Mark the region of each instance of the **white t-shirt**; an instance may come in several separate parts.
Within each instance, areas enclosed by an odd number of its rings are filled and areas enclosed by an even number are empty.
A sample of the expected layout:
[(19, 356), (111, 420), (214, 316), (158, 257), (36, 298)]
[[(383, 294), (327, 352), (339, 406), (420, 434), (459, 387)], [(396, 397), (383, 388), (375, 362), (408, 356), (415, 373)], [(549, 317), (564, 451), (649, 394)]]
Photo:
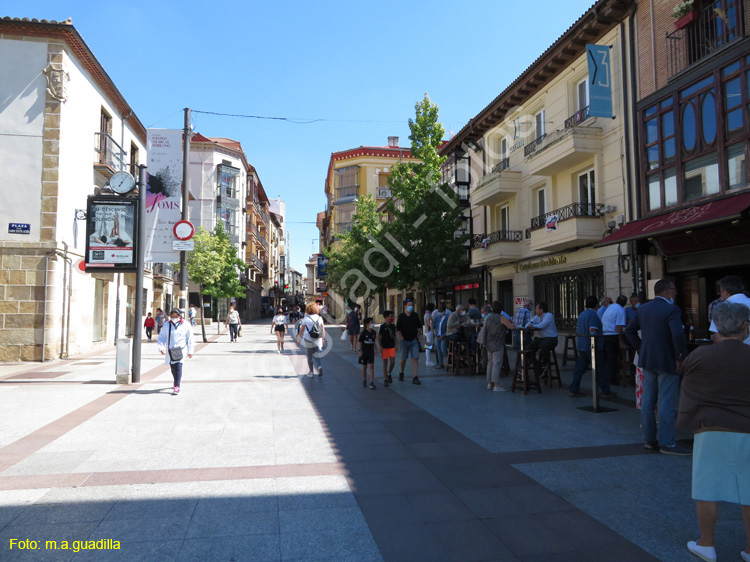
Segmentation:
[[(743, 293), (739, 293), (729, 297), (725, 302), (737, 303), (747, 305), (750, 309), (750, 298), (746, 297)], [(718, 330), (713, 320), (708, 331), (717, 333)], [(744, 343), (750, 345), (750, 336), (744, 340)]]
[[(319, 349), (323, 349), (323, 322), (321, 317), (316, 314), (311, 315), (306, 315), (302, 321), (300, 329), (303, 331), (303, 340), (311, 343), (317, 345)], [(321, 330), (321, 337), (314, 339), (310, 336), (309, 332), (313, 327), (313, 323), (317, 321)]]
[(279, 314), (274, 317), (273, 321), (276, 326), (283, 325), (285, 324), (285, 317), (283, 314)]

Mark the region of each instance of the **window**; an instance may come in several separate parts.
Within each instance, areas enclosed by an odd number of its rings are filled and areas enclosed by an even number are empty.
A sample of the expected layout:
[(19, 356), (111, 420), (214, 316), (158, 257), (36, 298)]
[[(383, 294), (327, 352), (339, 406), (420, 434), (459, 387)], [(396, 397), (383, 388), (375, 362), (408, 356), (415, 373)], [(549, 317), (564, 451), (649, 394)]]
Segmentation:
[(225, 231), (232, 236), (237, 236), (237, 208), (232, 205), (224, 203), (220, 203), (218, 207), (218, 218), (223, 224)]
[(727, 165), (728, 189), (734, 189), (743, 187), (747, 185), (746, 172), (746, 166), (745, 147), (743, 143), (730, 146), (727, 151)]
[(350, 166), (348, 167), (342, 168), (335, 170), (334, 183), (336, 188), (358, 186), (357, 177), (358, 166)]
[(220, 197), (227, 197), (236, 199), (238, 196), (238, 186), (240, 174), (240, 170), (231, 166), (222, 164), (218, 166), (218, 173), (219, 193)]
[(510, 231), (509, 206), (507, 205), (493, 207), (492, 227), (494, 231), (506, 232)]
[(597, 214), (595, 210), (596, 199), (595, 182), (595, 177), (594, 170), (592, 169), (578, 175), (579, 201), (582, 206), (583, 212), (588, 215), (593, 215)]
[(388, 172), (379, 172), (378, 175), (378, 187), (381, 188), (388, 188), (388, 184), (389, 174)]
[(541, 217), (546, 214), (547, 210), (546, 199), (546, 193), (544, 188), (539, 188), (536, 193), (536, 215)]
[(139, 160), (139, 151), (136, 145), (131, 142), (130, 151), (130, 172), (136, 180), (138, 180), (139, 168), (138, 170)]
[(577, 84), (577, 111), (580, 111), (589, 106), (589, 89), (588, 76)]
[(535, 138), (540, 139), (544, 137), (546, 129), (545, 128), (545, 112), (546, 111), (542, 110), (535, 115)]
[(701, 198), (705, 196), (719, 193), (719, 169), (716, 151), (701, 157), (687, 162), (684, 167), (684, 174), (683, 183), (685, 195), (685, 200), (689, 201)]
[(505, 137), (501, 139), (500, 144), (500, 159), (504, 159), (508, 157), (508, 141), (507, 137)]

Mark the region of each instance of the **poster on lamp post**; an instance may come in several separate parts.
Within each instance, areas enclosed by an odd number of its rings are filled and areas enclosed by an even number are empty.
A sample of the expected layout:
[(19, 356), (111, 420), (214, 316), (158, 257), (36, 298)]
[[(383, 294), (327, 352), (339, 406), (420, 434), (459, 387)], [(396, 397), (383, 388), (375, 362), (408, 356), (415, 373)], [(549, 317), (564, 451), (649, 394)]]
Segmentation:
[(137, 209), (138, 199), (134, 197), (106, 196), (90, 196), (87, 203), (86, 246), (85, 268), (86, 272), (95, 271), (113, 271), (128, 272), (137, 270), (137, 259), (135, 237), (137, 222)]
[(147, 133), (148, 159), (148, 167), (146, 197), (145, 238), (145, 263), (175, 263), (179, 261), (179, 251), (173, 250), (174, 235), (173, 230), (175, 223), (181, 220), (181, 209), (182, 199), (181, 195), (183, 158), (182, 153), (182, 145), (183, 131), (168, 129), (149, 129)]

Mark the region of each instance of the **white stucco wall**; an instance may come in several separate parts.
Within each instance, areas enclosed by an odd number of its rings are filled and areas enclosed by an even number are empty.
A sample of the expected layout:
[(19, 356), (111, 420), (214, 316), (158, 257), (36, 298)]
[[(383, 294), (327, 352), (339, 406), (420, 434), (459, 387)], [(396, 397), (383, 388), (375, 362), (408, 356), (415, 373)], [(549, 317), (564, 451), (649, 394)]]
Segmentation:
[[(0, 38), (0, 124), (0, 192), (3, 202), (0, 206), (0, 241), (7, 240), (22, 242), (39, 242), (40, 236), (42, 158), (44, 111), (46, 80), (42, 71), (47, 65), (47, 43), (40, 41), (23, 41)], [(8, 222), (28, 223), (32, 226), (30, 235), (8, 234)]]

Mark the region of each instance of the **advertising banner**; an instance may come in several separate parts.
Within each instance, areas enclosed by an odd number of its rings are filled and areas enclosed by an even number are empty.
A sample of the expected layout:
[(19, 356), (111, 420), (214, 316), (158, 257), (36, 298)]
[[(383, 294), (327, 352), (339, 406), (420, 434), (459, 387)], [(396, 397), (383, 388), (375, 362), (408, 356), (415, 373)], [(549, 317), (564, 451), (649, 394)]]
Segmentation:
[(606, 45), (586, 45), (587, 54), (589, 81), (589, 115), (593, 117), (602, 117), (613, 118), (612, 90), (610, 64), (610, 47)]
[(183, 130), (157, 129), (149, 129), (147, 138), (148, 144), (148, 182), (146, 194), (145, 263), (175, 263), (179, 261), (179, 251), (175, 251), (172, 244), (175, 239), (173, 231), (174, 225), (181, 220), (181, 192), (183, 159), (182, 154)]
[(137, 222), (137, 198), (112, 196), (92, 196), (88, 198), (86, 240), (86, 271), (135, 271), (137, 267), (136, 245), (134, 238)]
[(317, 259), (317, 276), (320, 280), (327, 277), (327, 257), (319, 255)]

